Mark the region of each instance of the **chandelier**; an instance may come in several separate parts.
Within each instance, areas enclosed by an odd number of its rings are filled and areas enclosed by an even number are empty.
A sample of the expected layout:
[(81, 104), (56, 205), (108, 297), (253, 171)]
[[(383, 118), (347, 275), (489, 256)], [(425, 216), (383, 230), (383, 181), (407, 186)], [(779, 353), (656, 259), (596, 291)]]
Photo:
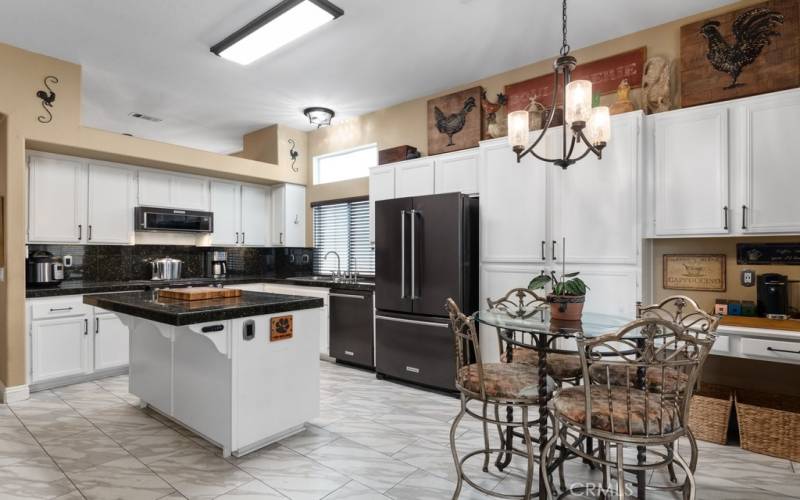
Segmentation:
[[(610, 137), (610, 123), (609, 108), (604, 106), (592, 107), (592, 83), (587, 80), (579, 80), (571, 81), (571, 75), (577, 64), (577, 60), (569, 54), (570, 48), (567, 42), (567, 0), (562, 1), (562, 44), (559, 57), (554, 62), (553, 100), (542, 129), (537, 138), (528, 146), (530, 134), (529, 112), (525, 110), (508, 113), (508, 137), (519, 163), (528, 153), (542, 161), (554, 164), (564, 169), (583, 159), (590, 153), (602, 159), (602, 151)], [(557, 110), (560, 80), (561, 92), (564, 97), (564, 117), (562, 125), (562, 154), (560, 158), (545, 158), (535, 152), (536, 147), (544, 137), (553, 120)], [(584, 151), (574, 157), (576, 143), (582, 143), (587, 147)], [(571, 139), (568, 140), (568, 125), (571, 132)]]

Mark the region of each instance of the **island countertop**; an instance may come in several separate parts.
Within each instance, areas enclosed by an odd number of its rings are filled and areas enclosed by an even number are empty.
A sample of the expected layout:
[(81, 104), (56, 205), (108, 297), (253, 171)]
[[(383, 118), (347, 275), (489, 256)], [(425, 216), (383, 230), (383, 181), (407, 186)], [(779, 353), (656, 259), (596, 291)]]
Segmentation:
[(134, 292), (109, 293), (85, 295), (82, 301), (86, 304), (124, 314), (174, 326), (181, 326), (209, 322), (323, 307), (323, 299), (317, 298), (247, 291), (242, 291), (240, 297), (191, 301), (187, 301), (165, 298), (159, 298), (156, 291), (138, 291)]

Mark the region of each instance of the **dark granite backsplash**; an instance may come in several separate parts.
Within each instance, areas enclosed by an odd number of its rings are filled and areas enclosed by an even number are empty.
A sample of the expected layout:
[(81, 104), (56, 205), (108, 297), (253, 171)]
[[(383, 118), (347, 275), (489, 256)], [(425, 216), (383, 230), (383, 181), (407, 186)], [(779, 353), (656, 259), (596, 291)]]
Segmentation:
[(138, 245), (128, 246), (106, 245), (29, 245), (29, 254), (42, 249), (58, 256), (72, 255), (72, 266), (65, 269), (65, 280), (107, 281), (143, 280), (151, 278), (150, 260), (165, 257), (172, 257), (183, 261), (182, 278), (206, 277), (205, 262), (206, 253), (215, 250), (223, 250), (228, 252), (228, 275), (276, 277), (305, 276), (313, 274), (313, 250), (309, 248), (215, 248), (167, 245)]

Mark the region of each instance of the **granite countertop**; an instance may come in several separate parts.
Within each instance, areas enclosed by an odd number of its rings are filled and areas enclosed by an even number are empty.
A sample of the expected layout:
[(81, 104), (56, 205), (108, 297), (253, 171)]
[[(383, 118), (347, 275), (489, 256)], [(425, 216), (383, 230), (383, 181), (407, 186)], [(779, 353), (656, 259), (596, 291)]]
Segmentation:
[(141, 291), (84, 295), (83, 303), (120, 313), (175, 326), (181, 326), (209, 322), (323, 307), (323, 300), (318, 298), (284, 295), (258, 292), (242, 291), (240, 297), (191, 301), (187, 301), (165, 298), (159, 298), (156, 291)]
[(256, 276), (232, 276), (224, 278), (191, 278), (173, 281), (143, 280), (117, 281), (92, 281), (72, 280), (64, 281), (59, 286), (39, 287), (31, 287), (26, 289), (26, 298), (32, 298), (112, 292), (139, 291), (176, 286), (189, 286), (228, 285), (256, 283), (276, 283), (292, 285), (320, 287), (343, 290), (374, 291), (374, 283), (362, 281), (356, 283), (348, 282), (335, 282), (322, 279), (311, 279), (283, 278)]

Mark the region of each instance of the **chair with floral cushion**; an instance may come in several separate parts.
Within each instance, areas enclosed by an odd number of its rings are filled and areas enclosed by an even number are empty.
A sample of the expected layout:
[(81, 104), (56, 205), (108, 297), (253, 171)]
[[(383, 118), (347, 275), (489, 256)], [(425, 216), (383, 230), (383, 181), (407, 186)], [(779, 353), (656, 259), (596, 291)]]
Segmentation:
[[(450, 434), (450, 445), (458, 477), (453, 499), (458, 499), (464, 481), (486, 495), (507, 498), (530, 498), (532, 486), (535, 457), (530, 434), (530, 426), (538, 421), (529, 419), (530, 408), (539, 405), (539, 392), (537, 371), (527, 364), (483, 363), (477, 333), (473, 319), (464, 315), (452, 299), (448, 299), (446, 305), (452, 326), (456, 361), (455, 384), (460, 393), (461, 409), (453, 421)], [(490, 457), (494, 453), (511, 453), (526, 458), (528, 466), (525, 493), (517, 495), (498, 494), (482, 487), (464, 473), (464, 462), (474, 456), (484, 454), (483, 470), (487, 473)], [(465, 414), (483, 422), (484, 447), (460, 457), (456, 446), (456, 431)], [(512, 425), (523, 429), (525, 450), (516, 449), (492, 448), (489, 441), (488, 427), (490, 425)], [(491, 418), (488, 410), (491, 405), (496, 408), (502, 405), (518, 408), (521, 416), (517, 422), (500, 422), (498, 418)], [(480, 405), (480, 414), (468, 404), (474, 401)]]
[[(681, 487), (685, 498), (695, 500), (694, 473), (673, 444), (687, 433), (691, 397), (703, 363), (711, 346), (711, 341), (689, 334), (681, 324), (660, 318), (646, 317), (631, 322), (613, 333), (590, 339), (580, 338), (578, 343), (583, 375), (583, 386), (564, 388), (558, 391), (551, 402), (555, 420), (555, 431), (546, 446), (544, 456), (550, 458), (550, 450), (558, 443), (569, 451), (599, 464), (603, 470), (603, 488), (607, 492), (610, 485), (610, 468), (616, 468), (617, 497), (624, 500), (626, 491), (624, 471), (647, 471), (675, 464), (685, 471), (686, 477)], [(654, 459), (648, 462), (626, 460), (625, 447), (667, 447), (668, 453), (654, 454)], [(567, 437), (568, 432), (591, 436), (601, 444), (598, 454), (588, 454), (573, 445)], [(646, 374), (652, 371), (660, 375), (657, 387), (643, 381)], [(546, 484), (548, 493), (552, 493), (550, 484)], [(611, 379), (620, 376), (615, 385)], [(677, 375), (666, 377), (669, 371)]]

